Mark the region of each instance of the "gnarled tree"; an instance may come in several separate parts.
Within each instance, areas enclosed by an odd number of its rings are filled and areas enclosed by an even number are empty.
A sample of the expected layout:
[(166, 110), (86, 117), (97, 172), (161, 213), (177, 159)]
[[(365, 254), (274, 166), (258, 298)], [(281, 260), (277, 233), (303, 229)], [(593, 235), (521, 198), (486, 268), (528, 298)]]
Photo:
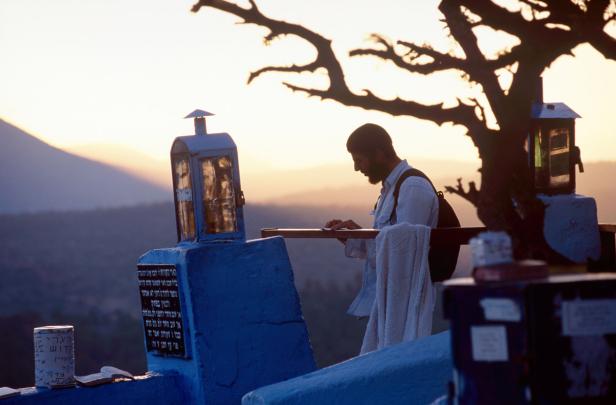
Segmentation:
[[(442, 0), (439, 5), (448, 35), (455, 40), (462, 52), (441, 52), (430, 46), (403, 40), (392, 42), (377, 34), (373, 35), (374, 47), (350, 50), (350, 56), (369, 56), (392, 62), (398, 67), (410, 73), (427, 75), (449, 69), (462, 72), (466, 80), (481, 87), (486, 101), (470, 100), (449, 108), (441, 104), (428, 105), (400, 98), (382, 99), (367, 89), (358, 94), (349, 88), (341, 64), (333, 50), (330, 40), (304, 26), (270, 18), (261, 12), (254, 0), (250, 0), (247, 8), (222, 0), (201, 0), (192, 7), (194, 12), (209, 7), (236, 15), (245, 23), (267, 28), (266, 42), (287, 35), (299, 37), (313, 46), (318, 51), (313, 61), (308, 64), (264, 67), (250, 74), (248, 82), (267, 72), (297, 73), (324, 70), (329, 78), (329, 86), (322, 88), (303, 87), (284, 82), (289, 89), (325, 99), (334, 100), (345, 105), (380, 111), (396, 116), (411, 116), (440, 124), (449, 123), (465, 127), (482, 160), (480, 189), (471, 182), (466, 190), (461, 184), (446, 189), (465, 198), (477, 207), (479, 217), (489, 229), (508, 231), (513, 237), (517, 257), (540, 257), (558, 261), (558, 255), (549, 248), (543, 237), (544, 204), (535, 196), (524, 144), (529, 128), (529, 118), (537, 83), (543, 71), (562, 54), (569, 54), (579, 44), (590, 44), (606, 58), (616, 60), (616, 39), (607, 32), (608, 25), (616, 22), (616, 0), (511, 0), (510, 9), (492, 0)], [(511, 34), (519, 39), (519, 43), (494, 55), (485, 55), (479, 47), (475, 27), (484, 26)], [(508, 68), (512, 76), (511, 84), (504, 88), (499, 81), (499, 73)]]

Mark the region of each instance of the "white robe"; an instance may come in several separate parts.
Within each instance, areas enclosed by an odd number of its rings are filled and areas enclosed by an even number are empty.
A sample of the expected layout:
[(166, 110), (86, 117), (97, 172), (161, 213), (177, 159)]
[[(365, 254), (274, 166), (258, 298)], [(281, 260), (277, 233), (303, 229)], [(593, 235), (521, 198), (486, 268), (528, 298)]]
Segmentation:
[(431, 228), (423, 225), (414, 225), (405, 222), (382, 228), (376, 239), (376, 299), (373, 305), (361, 348), (360, 355), (402, 342), (431, 335), (432, 319), (435, 303), (435, 291), (430, 276), (428, 258)]

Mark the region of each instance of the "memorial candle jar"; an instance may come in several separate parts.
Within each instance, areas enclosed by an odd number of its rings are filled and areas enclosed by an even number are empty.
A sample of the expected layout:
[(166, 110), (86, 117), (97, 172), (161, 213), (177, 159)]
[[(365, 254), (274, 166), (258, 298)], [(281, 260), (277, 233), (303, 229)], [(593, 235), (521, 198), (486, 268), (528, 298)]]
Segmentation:
[(67, 325), (61, 326), (46, 326), (34, 328), (35, 383), (36, 387), (51, 388), (60, 388), (74, 385), (75, 364), (74, 351), (74, 330), (73, 326)]

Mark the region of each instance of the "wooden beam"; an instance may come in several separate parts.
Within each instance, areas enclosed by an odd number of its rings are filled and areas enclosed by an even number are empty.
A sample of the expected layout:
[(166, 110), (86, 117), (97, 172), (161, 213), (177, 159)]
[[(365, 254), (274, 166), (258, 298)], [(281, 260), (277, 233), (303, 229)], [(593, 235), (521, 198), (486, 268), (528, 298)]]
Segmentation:
[(261, 230), (261, 237), (281, 236), (288, 238), (319, 238), (368, 239), (374, 239), (378, 234), (379, 230), (373, 229), (341, 230), (336, 231), (316, 228), (315, 229), (281, 228), (265, 228)]
[(616, 233), (616, 224), (599, 224), (599, 229), (601, 232)]
[[(287, 238), (308, 238), (331, 239), (375, 239), (380, 230), (374, 229), (340, 230), (336, 231), (320, 229), (272, 228), (263, 228), (261, 231), (261, 237), (281, 236)], [(600, 224), (599, 227), (601, 242), (601, 257), (598, 261), (589, 263), (589, 267), (591, 271), (613, 271), (616, 267), (616, 244), (615, 240), (616, 232), (616, 224)], [(469, 240), (481, 232), (486, 231), (485, 227), (464, 227), (460, 228), (436, 228), (432, 230), (430, 242), (431, 246), (442, 246), (461, 245), (468, 244)]]
[[(354, 239), (375, 239), (380, 230), (375, 229), (339, 230), (335, 231), (320, 229), (267, 228), (263, 228), (261, 231), (261, 237), (281, 236), (287, 238), (311, 238)], [(483, 227), (467, 227), (463, 228), (436, 228), (431, 231), (431, 245), (456, 245), (467, 244), (470, 239), (479, 233), (487, 229)]]
[(601, 257), (596, 261), (589, 261), (589, 267), (590, 271), (616, 271), (616, 224), (599, 224), (601, 248)]

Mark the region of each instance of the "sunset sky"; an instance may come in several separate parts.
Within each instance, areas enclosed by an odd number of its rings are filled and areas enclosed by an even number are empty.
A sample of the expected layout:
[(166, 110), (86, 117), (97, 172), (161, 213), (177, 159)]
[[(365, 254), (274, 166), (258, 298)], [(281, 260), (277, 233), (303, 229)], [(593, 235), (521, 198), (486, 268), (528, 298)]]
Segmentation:
[[(460, 128), (439, 127), (429, 122), (344, 107), (332, 101), (324, 102), (291, 92), (281, 85), (282, 80), (317, 86), (325, 82), (324, 75), (266, 75), (247, 86), (248, 73), (265, 65), (300, 63), (309, 60), (314, 50), (296, 38), (284, 38), (265, 48), (262, 41), (263, 29), (235, 24), (238, 18), (207, 8), (194, 15), (189, 11), (194, 1), (94, 0), (1, 0), (0, 5), (0, 117), (60, 148), (107, 144), (134, 149), (160, 160), (166, 160), (173, 137), (192, 133), (192, 122), (181, 118), (198, 107), (217, 114), (208, 121), (209, 130), (230, 132), (238, 145), (244, 171), (270, 167), (288, 169), (336, 163), (349, 162), (344, 146), (348, 133), (366, 121), (378, 122), (390, 131), (401, 156), (469, 161), (476, 159), (476, 151)], [(334, 40), (334, 46), (347, 70), (350, 83), (356, 91), (368, 87), (382, 97), (400, 96), (425, 102), (453, 103), (457, 95), (469, 94), (467, 86), (450, 73), (426, 78), (405, 75), (386, 63), (370, 58), (348, 58), (348, 50), (369, 45), (368, 34), (380, 31), (390, 38), (430, 43), (445, 49), (449, 43), (442, 30), (435, 1), (383, 1), (379, 2), (340, 0), (270, 0), (257, 2), (267, 15), (306, 25)], [(616, 160), (614, 97), (616, 90), (616, 62), (608, 61), (587, 46), (575, 50), (576, 57), (561, 57), (544, 76), (545, 101), (564, 101), (584, 118), (577, 120), (578, 141), (585, 161)], [(513, 38), (489, 32), (481, 36), (483, 49), (494, 49)]]

